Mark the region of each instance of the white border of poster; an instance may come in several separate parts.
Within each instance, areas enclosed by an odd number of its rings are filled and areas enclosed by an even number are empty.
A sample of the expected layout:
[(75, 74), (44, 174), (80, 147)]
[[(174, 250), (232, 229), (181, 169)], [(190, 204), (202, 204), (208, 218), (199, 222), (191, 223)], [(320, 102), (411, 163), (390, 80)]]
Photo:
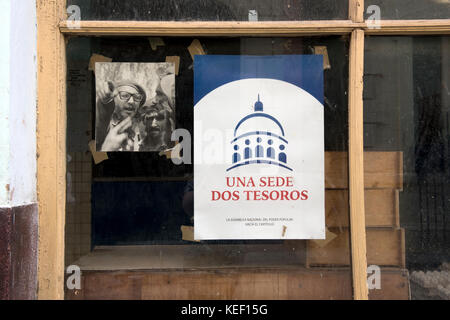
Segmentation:
[[(285, 239), (325, 239), (324, 189), (324, 117), (323, 104), (319, 100), (323, 94), (323, 61), (321, 56), (271, 56), (267, 57), (229, 56), (196, 56), (195, 85), (196, 102), (194, 112), (194, 210), (195, 240)], [(215, 86), (211, 78), (216, 75), (220, 79)], [(202, 72), (212, 71), (203, 79)], [(221, 73), (221, 68), (227, 68), (226, 73)], [(216, 70), (207, 67), (214, 64)], [(300, 67), (296, 74), (295, 67)]]

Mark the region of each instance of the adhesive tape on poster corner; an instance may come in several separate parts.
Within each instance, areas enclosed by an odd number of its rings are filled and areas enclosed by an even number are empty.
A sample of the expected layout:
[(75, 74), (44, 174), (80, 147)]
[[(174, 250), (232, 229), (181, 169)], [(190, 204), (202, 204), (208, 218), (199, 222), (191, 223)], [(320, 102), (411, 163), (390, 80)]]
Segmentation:
[(93, 157), (95, 165), (96, 164), (98, 164), (104, 161), (109, 159), (107, 153), (105, 152), (97, 152), (96, 149), (96, 142), (97, 141), (93, 140), (89, 142), (89, 148)]
[(198, 39), (194, 39), (190, 46), (188, 47), (192, 60), (194, 60), (195, 55), (204, 55), (206, 54), (204, 49), (202, 45)]
[(113, 59), (102, 55), (97, 54), (93, 54), (90, 59), (89, 64), (88, 70), (95, 72), (95, 64), (98, 62), (112, 62)]
[(336, 238), (337, 238), (337, 234), (334, 233), (328, 230), (330, 229), (326, 228), (326, 238), (323, 240), (309, 240), (313, 243), (319, 247), (322, 248), (326, 247), (326, 246)]
[(180, 57), (178, 56), (167, 56), (166, 58), (166, 62), (169, 63), (174, 63), (175, 65), (175, 75), (179, 75), (180, 61)]
[(181, 226), (182, 236), (182, 240), (187, 241), (195, 242), (199, 242), (199, 241), (194, 239), (194, 227), (190, 226)]

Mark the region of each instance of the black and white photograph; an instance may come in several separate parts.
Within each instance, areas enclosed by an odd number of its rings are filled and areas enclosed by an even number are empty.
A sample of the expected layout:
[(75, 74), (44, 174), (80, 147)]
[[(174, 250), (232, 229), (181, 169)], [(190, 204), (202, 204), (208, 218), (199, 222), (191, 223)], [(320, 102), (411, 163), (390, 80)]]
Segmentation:
[(96, 83), (96, 127), (95, 136), (97, 151), (106, 152), (147, 152), (167, 150), (171, 145), (171, 135), (175, 127), (175, 67), (173, 63), (96, 63), (95, 67)]

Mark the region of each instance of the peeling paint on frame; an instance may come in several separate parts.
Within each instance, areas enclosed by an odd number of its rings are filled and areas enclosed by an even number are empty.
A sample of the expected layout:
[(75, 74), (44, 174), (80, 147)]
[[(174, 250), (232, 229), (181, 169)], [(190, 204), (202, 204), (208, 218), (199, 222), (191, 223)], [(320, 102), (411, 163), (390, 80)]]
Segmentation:
[(65, 8), (66, 0), (37, 0), (38, 47), (38, 99), (37, 122), (37, 186), (39, 209), (39, 236), (38, 281), (38, 299), (64, 299), (64, 240), (66, 181), (65, 175), (66, 169), (66, 145), (65, 76), (65, 44), (63, 35), (59, 32), (58, 23), (66, 18)]

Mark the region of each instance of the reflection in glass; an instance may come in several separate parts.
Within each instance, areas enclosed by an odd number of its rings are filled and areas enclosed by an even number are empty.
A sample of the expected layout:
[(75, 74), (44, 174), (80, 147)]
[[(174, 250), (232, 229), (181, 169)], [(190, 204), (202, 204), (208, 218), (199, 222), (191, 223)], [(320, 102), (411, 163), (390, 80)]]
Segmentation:
[[(326, 216), (330, 239), (325, 246), (321, 241), (210, 241), (194, 242), (184, 233), (193, 227), (193, 171), (191, 165), (175, 165), (165, 155), (156, 152), (134, 153), (108, 153), (108, 159), (98, 164), (93, 163), (88, 144), (94, 138), (95, 116), (95, 76), (87, 67), (93, 53), (111, 58), (113, 62), (165, 62), (167, 56), (180, 56), (180, 68), (176, 80), (176, 127), (193, 132), (193, 61), (188, 49), (194, 38), (163, 38), (164, 44), (153, 50), (147, 37), (70, 38), (67, 45), (67, 166), (68, 170), (66, 236), (65, 252), (67, 265), (74, 264), (96, 270), (99, 256), (106, 262), (108, 270), (122, 270), (131, 266), (145, 270), (142, 280), (134, 279), (135, 272), (122, 272), (123, 285), (133, 284), (130, 291), (124, 290), (111, 293), (94, 277), (87, 281), (85, 292), (90, 292), (93, 297), (136, 298), (140, 294), (134, 284), (145, 285), (147, 277), (155, 276), (152, 270), (183, 270), (183, 276), (193, 269), (214, 270), (214, 279), (218, 279), (218, 267), (227, 274), (227, 285), (233, 285), (231, 290), (201, 292), (202, 297), (238, 299), (240, 294), (269, 283), (274, 285), (263, 292), (259, 290), (244, 298), (335, 299), (352, 299), (348, 213), (347, 134), (348, 38), (337, 36), (299, 38), (200, 38), (201, 43), (207, 54), (250, 55), (313, 54), (317, 46), (326, 47), (331, 67), (324, 71), (326, 176)], [(256, 138), (248, 147), (244, 143), (235, 151), (234, 160), (238, 161), (245, 157), (245, 147), (249, 156), (262, 155), (282, 161), (288, 161), (277, 139), (261, 143), (263, 150), (257, 149), (258, 142)], [(250, 272), (252, 281), (244, 284), (246, 290), (235, 290), (234, 276), (239, 275)], [(267, 273), (261, 278), (254, 272), (254, 267)], [(180, 290), (162, 290), (169, 295)], [(110, 281), (112, 276), (103, 274)], [(147, 294), (156, 289), (150, 287)]]
[(371, 15), (375, 13), (373, 6), (378, 6), (381, 20), (420, 19), (448, 19), (450, 16), (450, 2), (447, 0), (373, 0), (369, 1), (365, 1), (366, 9), (366, 13), (365, 18), (368, 19)]
[[(370, 202), (366, 193), (366, 223), (368, 227), (368, 234), (373, 233), (372, 227), (381, 227), (373, 222), (371, 212), (377, 212), (378, 217), (389, 214), (392, 220), (382, 222), (383, 230), (392, 236), (391, 251), (379, 249), (375, 246), (371, 247), (368, 239), (368, 255), (396, 253), (405, 261), (395, 265), (400, 268), (406, 267), (410, 271), (412, 295), (412, 299), (450, 299), (446, 293), (450, 287), (448, 264), (450, 260), (450, 235), (449, 224), (450, 198), (450, 59), (450, 37), (370, 37), (366, 39), (365, 60), (364, 129), (366, 164), (371, 154), (387, 161), (370, 174), (384, 174), (386, 185), (390, 178), (398, 182), (387, 187), (377, 186), (373, 187), (386, 193), (394, 192), (393, 205), (387, 205), (374, 201)], [(387, 157), (398, 156), (398, 169), (388, 171)], [(439, 280), (443, 275), (447, 280)], [(388, 204), (387, 197), (383, 203)]]
[(81, 20), (127, 20), (150, 21), (279, 21), (302, 20), (331, 20), (335, 19), (344, 20), (348, 19), (348, 0), (342, 0), (249, 0), (243, 1), (235, 0), (109, 0), (69, 0), (67, 5), (77, 5), (81, 8)]

